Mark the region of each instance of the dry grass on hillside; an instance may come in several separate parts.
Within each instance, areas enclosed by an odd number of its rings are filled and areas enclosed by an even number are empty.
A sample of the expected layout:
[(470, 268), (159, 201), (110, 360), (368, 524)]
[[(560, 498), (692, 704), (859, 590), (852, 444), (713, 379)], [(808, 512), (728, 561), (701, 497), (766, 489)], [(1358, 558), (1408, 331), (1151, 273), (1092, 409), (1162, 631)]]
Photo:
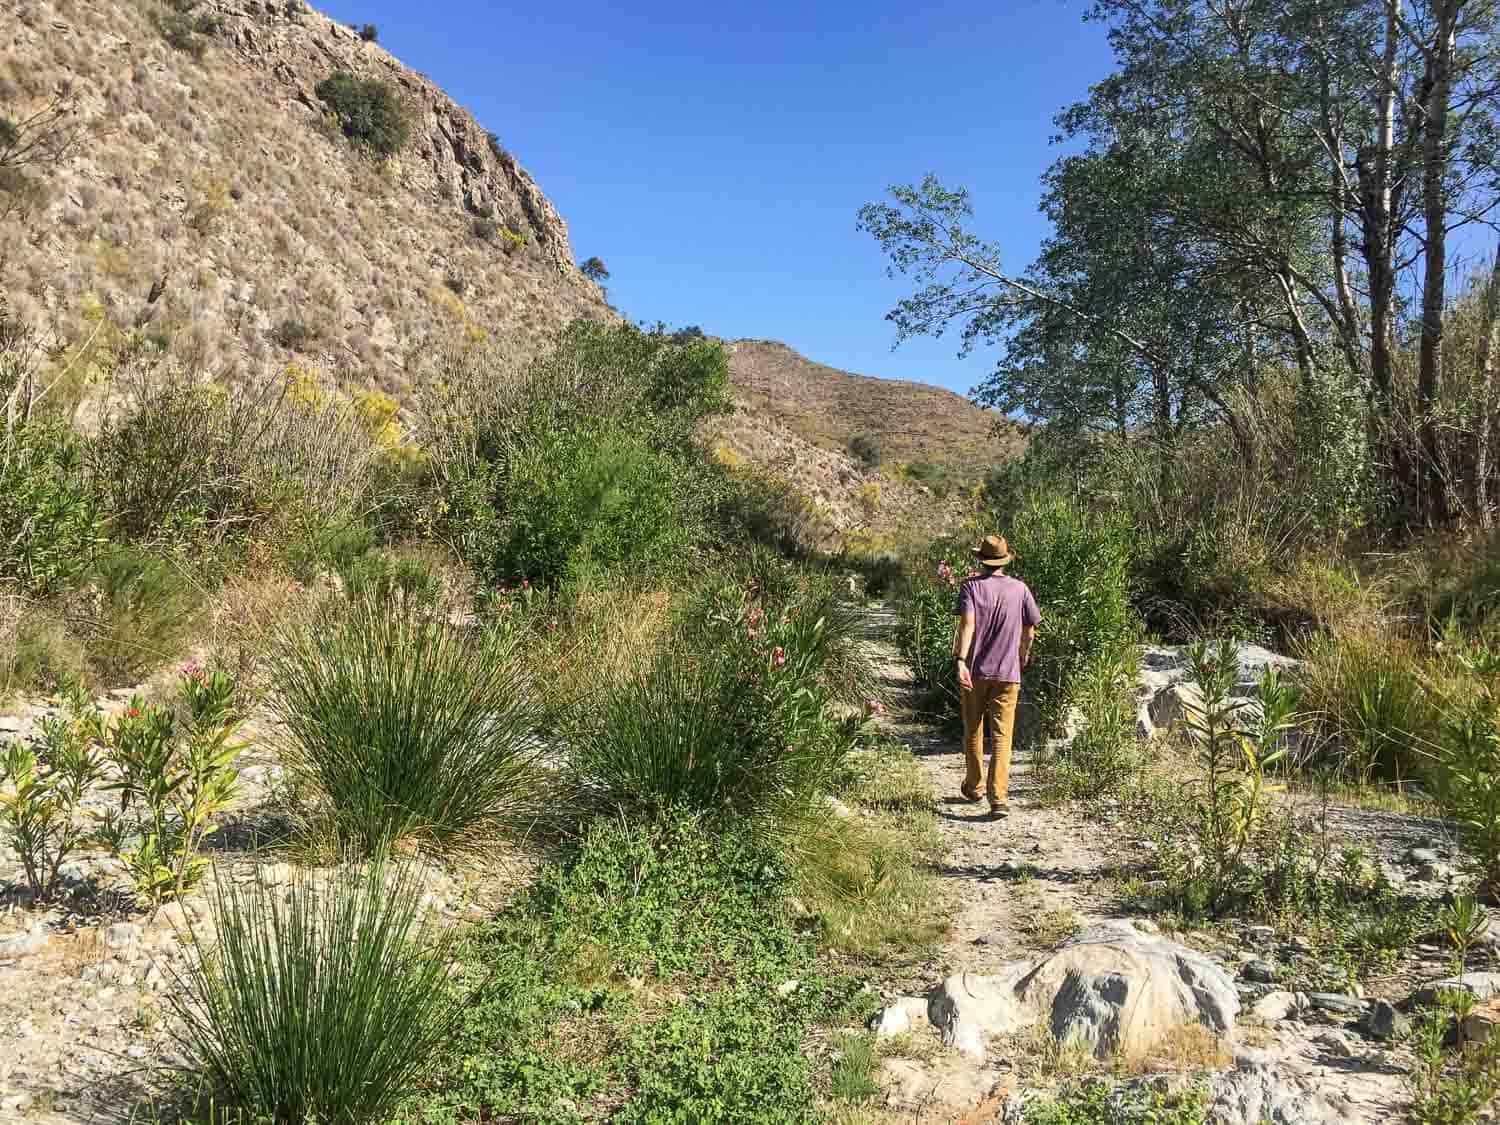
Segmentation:
[[(612, 317), (599, 289), (577, 274), (565, 225), (522, 168), (437, 87), (352, 31), (300, 4), (201, 0), (186, 15), (208, 29), (171, 44), (163, 31), (187, 0), (27, 0), (0, 6), (6, 49), (0, 56), (0, 116), (21, 120), (64, 95), (81, 137), (65, 161), (33, 172), (44, 198), (25, 220), (0, 223), (0, 266), (14, 310), (65, 344), (85, 339), (102, 316), (121, 329), (143, 328), (193, 369), (219, 373), (280, 367), (293, 358), (368, 386), (397, 392), (434, 343), (497, 335), (534, 347), (576, 316)], [(338, 69), (390, 82), (411, 120), (410, 140), (393, 157), (378, 160), (356, 148), (328, 118), (313, 89)]]
[(864, 433), (877, 437), (886, 463), (923, 463), (948, 468), (966, 480), (979, 479), (989, 468), (1018, 454), (1025, 441), (1008, 422), (1000, 436), (994, 433), (995, 416), (950, 391), (930, 385), (851, 374), (810, 361), (782, 343), (742, 339), (729, 345), (732, 382), (739, 397), (754, 410), (767, 414), (818, 447), (844, 451), (853, 435)]

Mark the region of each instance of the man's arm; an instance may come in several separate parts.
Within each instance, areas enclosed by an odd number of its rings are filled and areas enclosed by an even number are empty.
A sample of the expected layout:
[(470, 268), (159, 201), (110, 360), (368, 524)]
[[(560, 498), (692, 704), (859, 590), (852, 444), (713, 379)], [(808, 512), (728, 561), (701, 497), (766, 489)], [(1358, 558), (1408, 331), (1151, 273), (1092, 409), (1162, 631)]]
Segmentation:
[(1019, 659), (1020, 667), (1024, 669), (1029, 664), (1030, 654), (1036, 631), (1036, 625), (1025, 625), (1022, 630), (1019, 642)]
[(972, 689), (972, 676), (966, 660), (966, 655), (972, 645), (975, 629), (975, 614), (971, 611), (961, 614), (955, 629), (953, 654), (956, 662), (960, 685), (965, 689)]

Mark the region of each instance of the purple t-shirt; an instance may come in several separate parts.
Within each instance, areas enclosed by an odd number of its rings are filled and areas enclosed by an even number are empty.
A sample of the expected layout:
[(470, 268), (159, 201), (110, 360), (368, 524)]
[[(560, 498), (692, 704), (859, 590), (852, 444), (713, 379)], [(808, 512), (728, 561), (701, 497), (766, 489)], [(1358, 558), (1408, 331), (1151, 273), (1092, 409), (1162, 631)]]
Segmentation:
[(1039, 608), (1031, 592), (1024, 582), (1002, 574), (981, 576), (967, 579), (961, 584), (957, 612), (960, 617), (972, 612), (975, 620), (974, 638), (967, 659), (971, 676), (976, 679), (1020, 683), (1019, 642), (1023, 626), (1035, 626), (1040, 620)]

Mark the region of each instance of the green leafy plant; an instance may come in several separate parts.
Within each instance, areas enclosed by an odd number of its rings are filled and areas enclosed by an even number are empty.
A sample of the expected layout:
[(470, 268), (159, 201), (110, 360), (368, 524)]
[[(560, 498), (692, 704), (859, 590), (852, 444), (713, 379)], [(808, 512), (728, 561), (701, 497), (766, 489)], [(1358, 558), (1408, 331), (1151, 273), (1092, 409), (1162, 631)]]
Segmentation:
[(83, 799), (103, 777), (103, 763), (87, 726), (81, 719), (86, 694), (75, 688), (68, 717), (49, 717), (41, 723), (43, 750), (40, 760), (35, 752), (19, 742), (11, 742), (0, 761), (0, 778), (11, 788), (9, 793), (0, 792), (0, 820), (10, 832), (12, 845), (21, 863), (34, 902), (46, 901), (55, 893), (60, 867), (76, 849), (86, 842), (89, 833), (80, 816)]
[(1215, 644), (1200, 641), (1189, 649), (1189, 664), (1200, 698), (1196, 705), (1188, 706), (1185, 726), (1196, 743), (1199, 762), (1203, 770), (1202, 797), (1197, 806), (1196, 832), (1198, 851), (1194, 881), (1201, 880), (1207, 909), (1217, 913), (1242, 881), (1244, 855), (1266, 813), (1271, 789), (1266, 773), (1286, 756), (1285, 732), (1290, 728), (1298, 694), (1281, 680), (1274, 669), (1267, 669), (1256, 693), (1258, 718), (1247, 721), (1248, 702), (1231, 696), (1239, 671), (1236, 645), (1227, 638)]
[(787, 601), (754, 598), (733, 580), (704, 592), (692, 609), (682, 635), (649, 668), (632, 678), (604, 704), (599, 729), (580, 741), (574, 756), (585, 777), (602, 783), (618, 800), (664, 808), (678, 807), (776, 818), (793, 813), (826, 787), (852, 745), (853, 727), (833, 719), (829, 706), (835, 699), (860, 700), (869, 683), (853, 645), (853, 622), (823, 590)]
[(122, 715), (111, 721), (96, 713), (93, 729), (116, 776), (104, 789), (119, 794), (118, 806), (103, 815), (99, 836), (126, 864), (138, 893), (155, 907), (197, 886), (209, 861), (200, 852), (202, 841), (218, 829), (214, 817), (226, 808), (235, 795), (238, 772), (234, 763), (244, 744), (236, 740), (241, 720), (235, 704), (235, 683), (227, 674), (190, 665), (183, 670), (179, 686), (184, 719), (168, 707), (144, 705), (136, 696)]
[(392, 155), (403, 147), (409, 137), (410, 125), (407, 113), (395, 89), (389, 84), (378, 79), (357, 77), (345, 71), (339, 71), (317, 84), (314, 93), (337, 117), (344, 134), (352, 141), (382, 156)]
[(534, 763), (543, 748), (536, 735), (545, 723), (517, 650), (520, 638), (503, 633), (479, 638), (415, 605), (365, 597), (329, 607), (310, 625), (285, 631), (270, 663), (275, 688), (269, 707), (286, 731), (291, 767), (323, 796), (329, 818), (342, 840), (370, 853), (392, 839), (408, 838), (442, 850), (460, 849), (508, 828), (538, 809)]
[(100, 544), (105, 541), (103, 512), (85, 471), (84, 443), (65, 422), (39, 419), (0, 436), (0, 580), (10, 579), (26, 592), (37, 595), (55, 594), (75, 584), (87, 571)]
[(1474, 995), (1464, 990), (1440, 990), (1436, 1005), (1418, 1021), (1411, 1045), (1415, 1063), (1405, 1079), (1411, 1098), (1407, 1119), (1414, 1125), (1469, 1125), (1479, 1119), (1479, 1113), (1500, 1091), (1500, 1036), (1491, 1034), (1478, 1042), (1466, 1042), (1460, 1031), (1458, 1049), (1450, 1053), (1446, 1048), (1456, 1023), (1460, 1028), (1474, 1006)]
[(859, 433), (851, 437), (848, 444), (848, 452), (867, 469), (878, 469), (882, 460), (882, 452), (878, 438), (874, 435), (867, 433)]
[(455, 1026), (465, 998), (447, 984), (452, 941), (425, 920), (420, 903), (423, 891), (416, 870), (377, 856), (372, 864), (343, 866), (324, 881), (302, 874), (287, 887), (220, 880), (210, 901), (215, 942), (178, 974), (178, 987), (167, 996), (178, 1019), (174, 1031), (189, 1063), (251, 1115), (277, 1121), (357, 1125), (387, 1118)]
[(1500, 668), (1490, 667), (1494, 656), (1486, 649), (1479, 657), (1482, 674), (1459, 695), (1446, 701), (1436, 756), (1437, 789), (1442, 804), (1456, 822), (1460, 839), (1480, 882), (1480, 893), (1493, 901), (1500, 895), (1500, 687)]
[(178, 655), (186, 642), (200, 599), (177, 563), (127, 547), (115, 547), (100, 557), (93, 581), (98, 594), (89, 617), (88, 655), (92, 664), (107, 683), (129, 683)]

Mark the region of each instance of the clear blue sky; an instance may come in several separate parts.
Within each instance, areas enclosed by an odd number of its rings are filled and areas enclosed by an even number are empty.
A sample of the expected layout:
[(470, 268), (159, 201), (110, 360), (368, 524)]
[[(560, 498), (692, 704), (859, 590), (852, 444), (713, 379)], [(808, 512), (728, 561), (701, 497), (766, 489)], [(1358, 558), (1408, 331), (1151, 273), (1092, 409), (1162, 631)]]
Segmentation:
[(1002, 0), (998, 3), (792, 2), (721, 4), (669, 0), (625, 5), (595, 0), (496, 5), (476, 0), (321, 0), (325, 11), (344, 22), (377, 23), (382, 45), (464, 103), (527, 167), (567, 220), (577, 257), (601, 256), (611, 271), (610, 298), (631, 319), (698, 325), (713, 335), (781, 339), (814, 360), (857, 372), (933, 382), (965, 393), (990, 370), (993, 355), (957, 359), (957, 339), (911, 342), (892, 353), (893, 332), (883, 315), (908, 287), (888, 279), (874, 240), (854, 230), (856, 209), (893, 183), (919, 180), (928, 170), (974, 191), (978, 229), (1001, 244), (1011, 267), (1029, 263), (1046, 228), (1037, 208), (1040, 174), (1057, 155), (1052, 117), (1110, 69), (1102, 27), (1083, 23), (1083, 0)]

